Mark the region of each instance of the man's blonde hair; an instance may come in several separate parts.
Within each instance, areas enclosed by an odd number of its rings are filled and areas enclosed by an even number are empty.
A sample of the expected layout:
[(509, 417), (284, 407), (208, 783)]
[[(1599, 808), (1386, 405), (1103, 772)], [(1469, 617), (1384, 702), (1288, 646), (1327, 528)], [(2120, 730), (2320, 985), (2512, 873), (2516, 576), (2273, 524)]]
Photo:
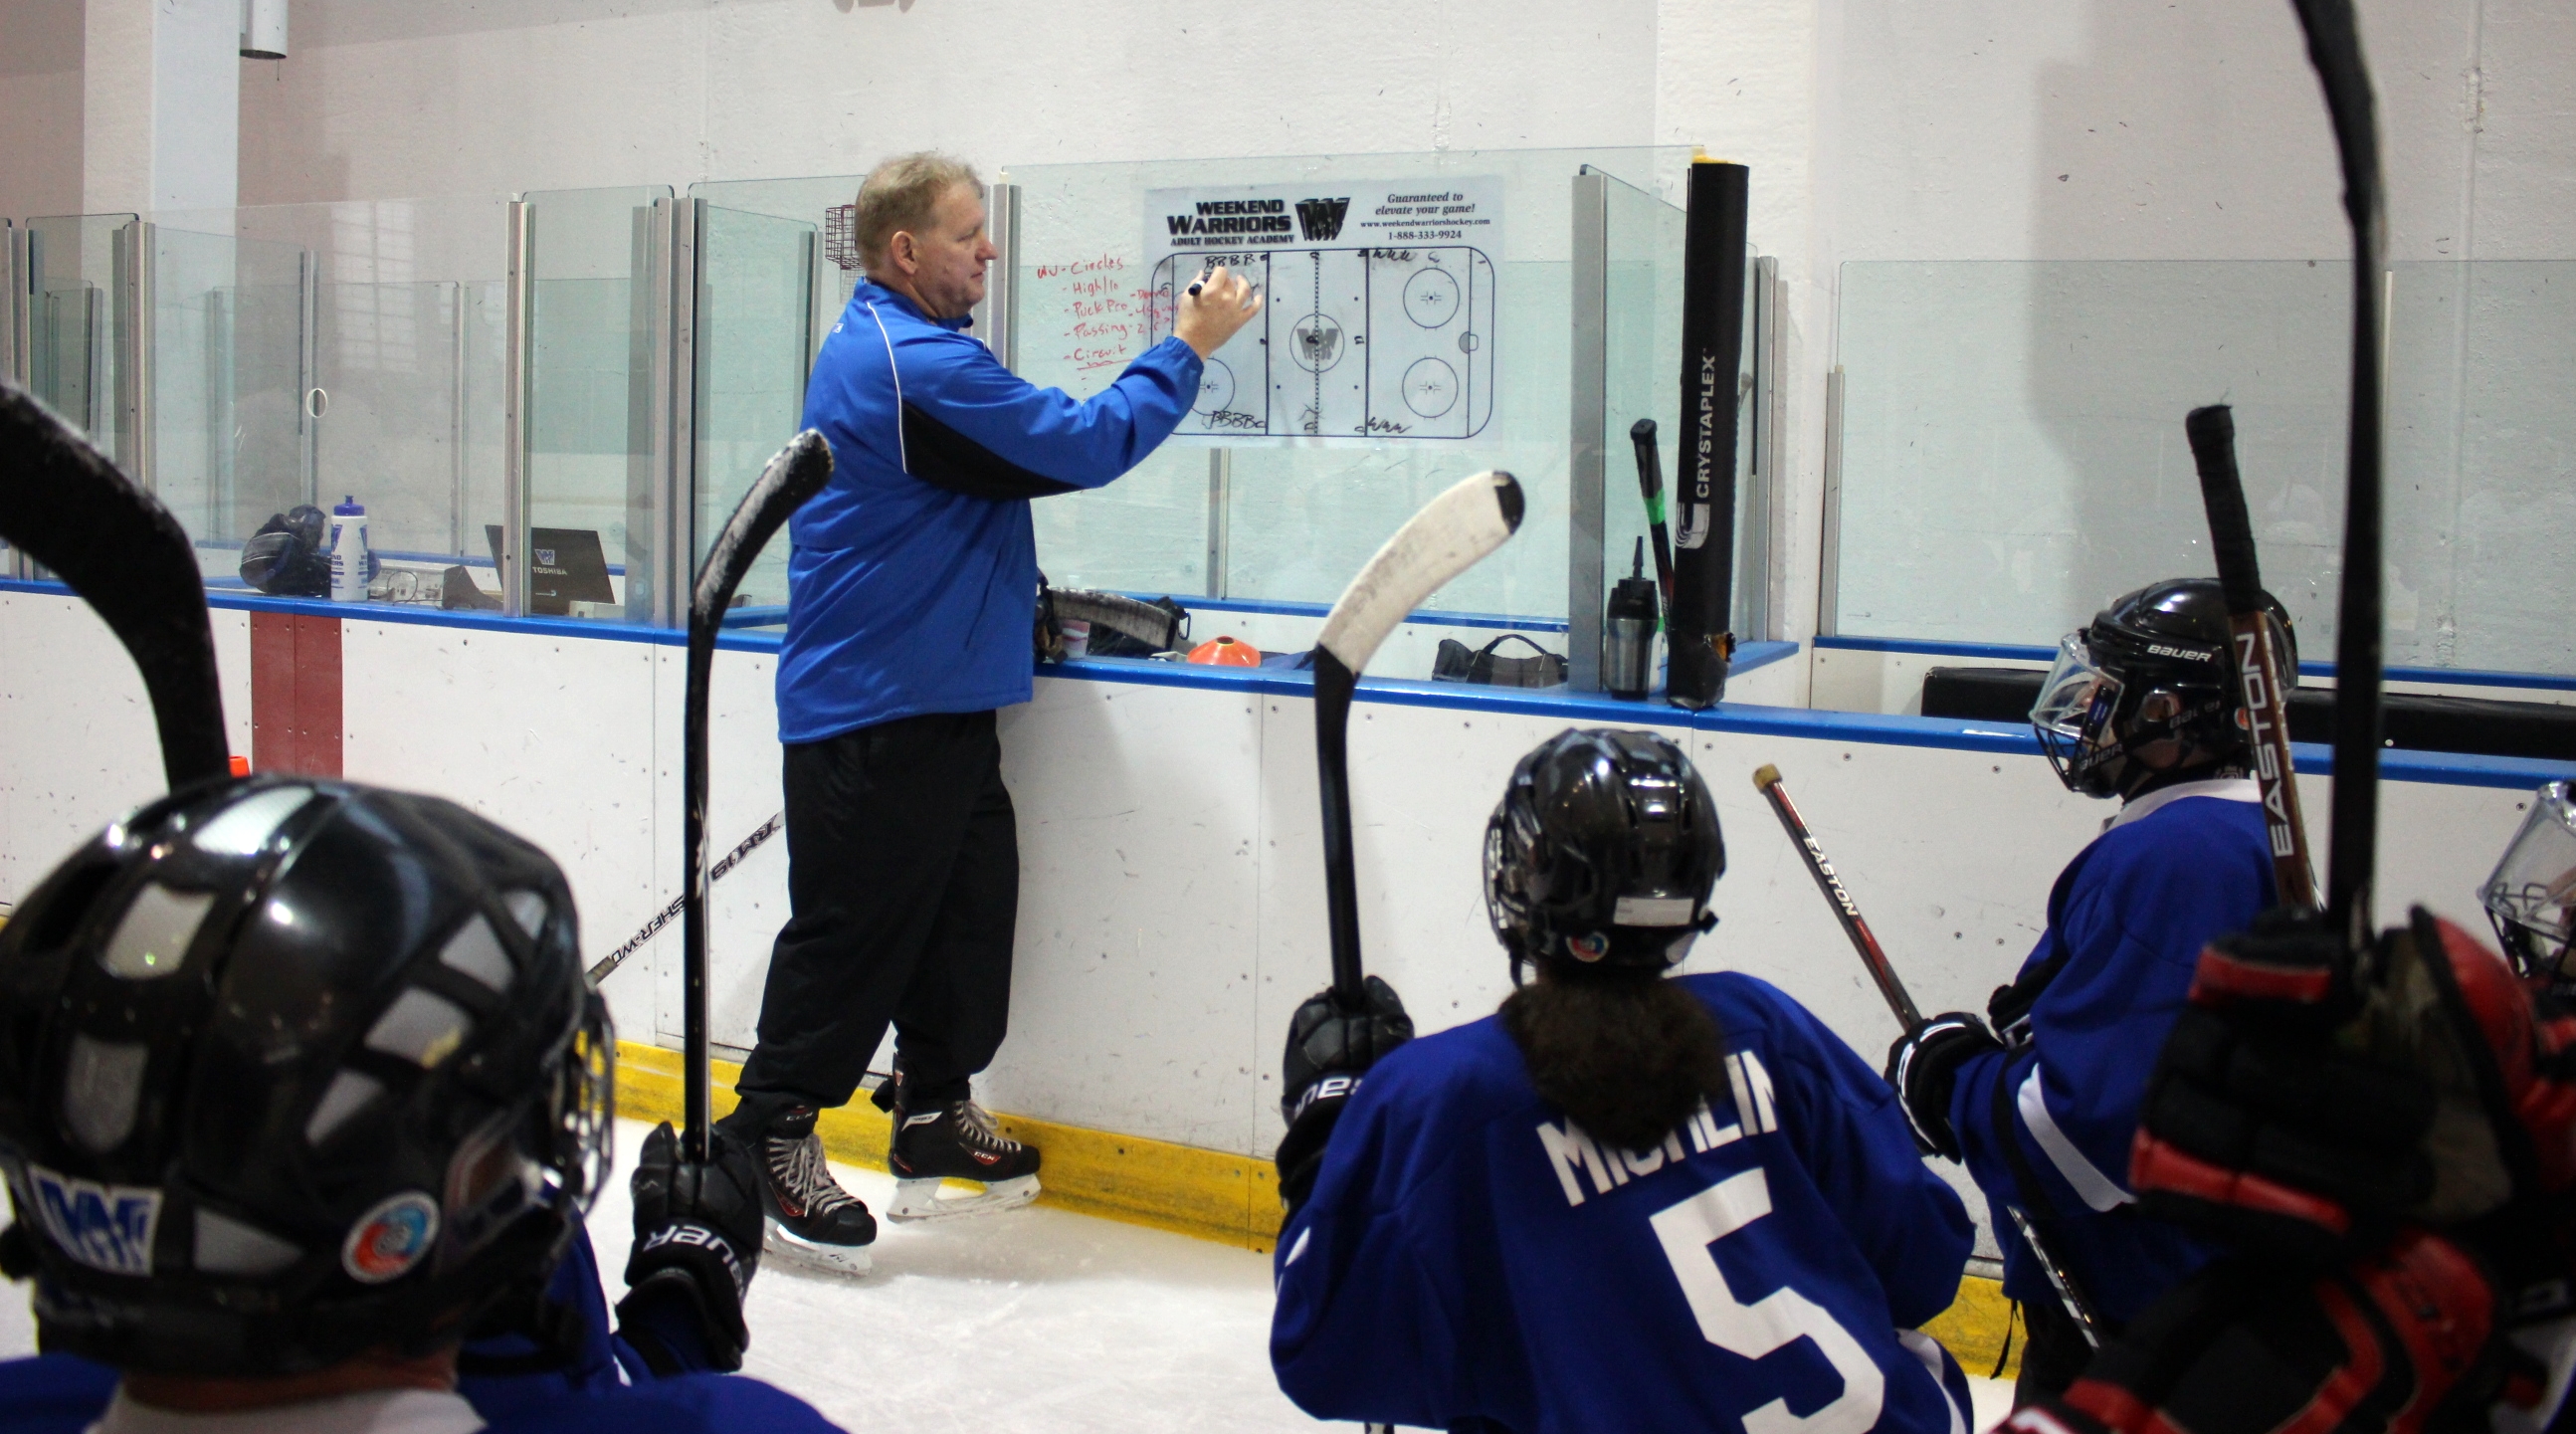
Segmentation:
[(885, 268), (890, 241), (897, 231), (920, 231), (929, 224), (936, 204), (953, 186), (963, 183), (981, 191), (981, 179), (971, 164), (931, 150), (893, 157), (877, 165), (865, 179), (857, 195), (853, 229), (862, 267), (874, 273)]

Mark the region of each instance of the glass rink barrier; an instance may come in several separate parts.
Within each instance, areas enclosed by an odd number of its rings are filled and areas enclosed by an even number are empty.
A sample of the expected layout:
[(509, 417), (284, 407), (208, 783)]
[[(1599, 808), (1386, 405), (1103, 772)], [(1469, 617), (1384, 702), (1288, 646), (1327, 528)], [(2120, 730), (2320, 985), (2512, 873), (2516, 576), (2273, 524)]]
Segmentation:
[[(365, 527), (364, 545), (344, 544), (342, 600), (498, 607), (497, 536), (507, 524), (504, 484), (506, 200), (497, 199), (355, 202), (155, 213), (130, 226), (124, 264), (137, 298), (116, 312), (124, 330), (109, 337), (132, 402), (114, 448), (119, 461), (154, 490), (192, 536), (209, 587), (247, 589), (242, 553), (249, 538), (309, 507), (321, 513), (304, 532), (327, 567), (336, 528)], [(309, 573), (271, 578), (273, 596), (331, 597), (330, 583)], [(68, 357), (75, 288), (67, 283), (53, 348)]]
[[(1171, 441), (1111, 487), (1037, 504), (1039, 560), (1056, 585), (1174, 596), (1233, 628), (1306, 647), (1314, 624), (1379, 544), (1436, 493), (1487, 467), (1513, 471), (1528, 494), (1528, 516), (1514, 541), (1433, 596), (1412, 626), (1479, 646), (1510, 630), (1572, 657), (1571, 686), (1595, 690), (1601, 604), (1645, 528), (1627, 429), (1651, 415), (1671, 434), (1678, 415), (1684, 184), (1689, 148), (1502, 150), (1025, 166), (1005, 171), (1009, 294), (998, 303), (1011, 365), (1031, 381), (1088, 395), (1170, 332), (1185, 287), (1219, 262), (1253, 279), (1266, 309), (1207, 363), (1198, 402)], [(1395, 643), (1381, 669), (1389, 676), (1427, 678), (1433, 646)]]
[[(2202, 501), (2182, 419), (2201, 403), (2233, 404), (2243, 476), (2265, 583), (2293, 614), (2303, 665), (2316, 673), (2334, 650), (2343, 508), (2351, 270), (2345, 263), (2293, 262), (1852, 262), (1841, 270), (1821, 641), (1976, 645), (2037, 661), (2111, 597), (2162, 577), (2213, 573)], [(2386, 660), (2394, 677), (2514, 680), (2514, 675), (2576, 676), (2576, 606), (2563, 559), (2576, 537), (2576, 262), (2396, 263), (2387, 276)]]
[[(10, 228), (7, 370), (83, 427), (168, 504), (195, 540), (208, 584), (285, 595), (680, 627), (689, 575), (768, 458), (799, 429), (813, 357), (860, 279), (849, 215), (861, 175), (476, 196), (38, 219)], [(1266, 311), (1209, 362), (1196, 405), (1172, 438), (1114, 485), (1035, 504), (1040, 563), (1054, 584), (1181, 599), (1211, 636), (1231, 631), (1271, 651), (1304, 651), (1340, 588), (1410, 515), (1461, 476), (1496, 467), (1518, 475), (1529, 501), (1520, 536), (1435, 596), (1385, 655), (1383, 675), (1426, 678), (1442, 637), (1481, 647), (1513, 631), (1570, 660), (1569, 686), (1597, 691), (1601, 612), (1647, 531), (1629, 430), (1642, 417), (1660, 425), (1667, 482), (1681, 456), (1679, 369), (1687, 148), (1412, 153), (1038, 166), (996, 171), (986, 193), (998, 259), (971, 331), (1022, 377), (1088, 399), (1170, 331), (1179, 294), (1219, 261), (1260, 285)], [(1771, 632), (1775, 273), (1759, 256), (1749, 260), (1738, 443), (1739, 539), (1734, 628), (1749, 640)], [(317, 509), (322, 555), (364, 519), (368, 579), (328, 591), (243, 560), (245, 543)], [(734, 626), (783, 621), (788, 547), (776, 544), (743, 582)]]
[[(687, 191), (696, 234), (697, 278), (694, 294), (695, 414), (692, 563), (699, 562), (768, 461), (800, 426), (812, 360), (859, 278), (855, 253), (826, 234), (852, 205), (863, 176), (844, 175), (794, 179), (699, 183)], [(789, 544), (781, 539), (766, 547), (740, 585), (733, 624), (759, 627), (783, 621)]]

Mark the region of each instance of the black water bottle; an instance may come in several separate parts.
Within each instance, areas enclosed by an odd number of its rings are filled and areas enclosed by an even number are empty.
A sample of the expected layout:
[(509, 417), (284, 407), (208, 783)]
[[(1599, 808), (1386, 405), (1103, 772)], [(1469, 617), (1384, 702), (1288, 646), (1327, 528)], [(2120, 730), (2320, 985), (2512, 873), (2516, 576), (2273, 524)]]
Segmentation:
[(1643, 574), (1644, 538), (1639, 538), (1630, 576), (1617, 582), (1606, 609), (1602, 650), (1602, 684), (1614, 698), (1643, 700), (1652, 687), (1654, 638), (1658, 628), (1657, 583)]

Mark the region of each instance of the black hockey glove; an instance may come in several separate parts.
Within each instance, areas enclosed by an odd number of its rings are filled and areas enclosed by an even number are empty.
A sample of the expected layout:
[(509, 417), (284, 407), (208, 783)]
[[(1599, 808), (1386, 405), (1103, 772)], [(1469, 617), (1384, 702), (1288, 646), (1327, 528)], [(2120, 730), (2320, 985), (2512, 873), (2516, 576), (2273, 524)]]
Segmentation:
[(1920, 1150), (1956, 1161), (1962, 1158), (1961, 1146), (1949, 1113), (1959, 1065), (1972, 1056), (2005, 1049), (1992, 1032), (1974, 1014), (1954, 1012), (1935, 1017), (1912, 1033), (1899, 1038), (1891, 1047), (1884, 1076), (1897, 1093)]
[(1283, 1064), (1282, 1112), (1289, 1129), (1277, 1152), (1276, 1162), (1283, 1205), (1292, 1213), (1312, 1189), (1332, 1128), (1367, 1069), (1413, 1036), (1413, 1026), (1396, 992), (1381, 977), (1369, 976), (1365, 983), (1365, 1003), (1358, 1011), (1346, 1009), (1335, 991), (1327, 989), (1302, 1004), (1293, 1016)]
[(2468, 1250), (2424, 1229), (2408, 1227), (2374, 1253), (2322, 1274), (2237, 1257), (2206, 1268), (2154, 1304), (2096, 1356), (2083, 1375), (2061, 1396), (2021, 1409), (2002, 1425), (2011, 1434), (2269, 1434), (2292, 1430), (2344, 1434), (2407, 1434), (2426, 1429), (2486, 1430), (2488, 1407), (2502, 1401), (2529, 1412), (2544, 1395), (2547, 1369), (2498, 1338), (2499, 1298), (2492, 1277)]
[[(617, 1307), (621, 1334), (660, 1377), (701, 1369), (738, 1370), (749, 1339), (741, 1304), (757, 1269), (764, 1233), (758, 1166), (750, 1149), (720, 1130), (712, 1131), (708, 1166), (687, 1163), (671, 1125), (666, 1120), (647, 1136), (631, 1181), (635, 1237), (625, 1274), (630, 1291)], [(685, 1347), (692, 1337), (704, 1354), (704, 1365)]]
[(2418, 911), (2408, 927), (2388, 932), (2359, 960), (2313, 919), (2268, 912), (2248, 934), (2219, 941), (2201, 954), (2188, 999), (2149, 1085), (2129, 1171), (2143, 1212), (2209, 1229), (2269, 1254), (2326, 1264), (2381, 1243), (2400, 1221), (2455, 1230), (2475, 1221), (2478, 1252), (2516, 1292), (2568, 1273), (2554, 1247), (2565, 1196), (2576, 1184), (2576, 1020), (2534, 999), (2504, 960), (2461, 929)]

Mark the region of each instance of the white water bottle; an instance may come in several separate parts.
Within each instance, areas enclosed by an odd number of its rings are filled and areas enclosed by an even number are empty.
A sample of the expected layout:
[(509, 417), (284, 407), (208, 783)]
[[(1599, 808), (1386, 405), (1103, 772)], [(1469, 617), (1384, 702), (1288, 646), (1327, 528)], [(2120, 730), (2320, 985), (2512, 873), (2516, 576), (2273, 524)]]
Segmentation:
[(342, 503), (334, 506), (329, 534), (330, 599), (339, 602), (366, 601), (371, 572), (366, 511), (351, 494)]

